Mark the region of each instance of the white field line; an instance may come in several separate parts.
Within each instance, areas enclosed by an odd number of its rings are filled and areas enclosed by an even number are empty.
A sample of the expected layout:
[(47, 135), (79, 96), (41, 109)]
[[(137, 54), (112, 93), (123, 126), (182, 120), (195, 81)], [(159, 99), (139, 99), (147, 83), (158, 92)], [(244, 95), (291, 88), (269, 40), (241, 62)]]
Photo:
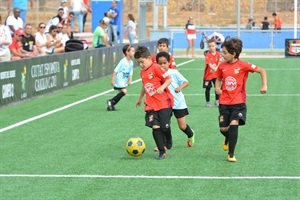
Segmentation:
[[(81, 100), (67, 105), (50, 111), (36, 116), (22, 121), (6, 127), (0, 129), (0, 133), (4, 132), (8, 130), (12, 129), (36, 120), (47, 116), (58, 112), (74, 106), (85, 102), (104, 95), (114, 91), (115, 90), (111, 89), (98, 94), (97, 94)], [(179, 64), (177, 65), (178, 67), (189, 63), (194, 61), (194, 59), (187, 61)], [(134, 84), (141, 81), (141, 79), (138, 79), (134, 81), (131, 83)]]
[[(284, 95), (284, 97), (288, 96), (286, 97), (296, 96), (296, 97), (300, 96), (300, 94), (247, 94), (247, 98), (248, 96), (251, 97), (283, 97)], [(203, 96), (206, 94), (188, 94), (184, 93), (184, 96)], [(126, 94), (126, 96), (139, 96), (139, 94)], [(210, 94), (213, 95), (215, 94)]]
[(68, 175), (52, 174), (54, 175), (48, 174), (0, 174), (0, 178), (3, 177), (7, 177), (28, 178), (99, 178), (97, 179), (103, 178), (107, 178), (130, 179), (134, 178), (143, 179), (194, 179), (215, 180), (229, 179), (242, 180), (254, 180), (258, 179), (269, 180), (279, 179), (288, 180), (286, 179), (293, 180), (299, 180), (300, 176), (231, 176), (179, 176), (159, 176), (137, 175), (71, 175), (73, 174)]

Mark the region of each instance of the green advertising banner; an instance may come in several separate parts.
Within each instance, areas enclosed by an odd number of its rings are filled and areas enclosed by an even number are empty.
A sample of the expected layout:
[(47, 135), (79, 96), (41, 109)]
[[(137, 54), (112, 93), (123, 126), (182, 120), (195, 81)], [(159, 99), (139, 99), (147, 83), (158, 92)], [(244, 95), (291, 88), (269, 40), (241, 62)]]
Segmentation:
[[(8, 105), (13, 102), (19, 101), (48, 93), (81, 83), (82, 83), (101, 78), (112, 74), (114, 69), (118, 63), (124, 56), (122, 50), (123, 46), (119, 45), (114, 47), (95, 49), (90, 49), (82, 51), (71, 52), (62, 54), (42, 56), (34, 58), (7, 62), (0, 62), (0, 106)], [(139, 45), (147, 46), (152, 54), (156, 51), (156, 41), (137, 44), (133, 47)]]

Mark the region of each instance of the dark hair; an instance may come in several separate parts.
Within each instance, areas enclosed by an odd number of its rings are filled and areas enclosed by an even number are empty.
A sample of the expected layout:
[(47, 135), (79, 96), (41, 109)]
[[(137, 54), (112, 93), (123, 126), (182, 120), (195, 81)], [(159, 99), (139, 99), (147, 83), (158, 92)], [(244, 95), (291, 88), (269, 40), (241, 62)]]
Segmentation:
[(123, 46), (122, 51), (125, 56), (128, 54), (126, 52), (130, 50), (130, 49), (134, 47), (129, 44), (125, 44), (127, 45)]
[(156, 62), (158, 63), (159, 58), (161, 57), (165, 57), (169, 63), (170, 61), (170, 54), (166, 52), (159, 52), (156, 56)]
[(166, 38), (161, 38), (159, 39), (157, 44), (159, 45), (160, 44), (167, 44), (165, 45), (169, 46), (169, 40)]
[(137, 59), (142, 58), (146, 58), (151, 57), (151, 54), (148, 48), (144, 46), (138, 46), (135, 50), (134, 58)]
[(132, 14), (128, 14), (129, 19), (134, 22), (135, 22), (134, 16)]
[(74, 12), (72, 11), (70, 12), (69, 12), (68, 16), (72, 15), (75, 16)]
[(214, 37), (210, 38), (207, 42), (208, 43), (213, 43), (213, 42), (217, 44), (217, 43)]
[(268, 20), (268, 17), (266, 16), (265, 15), (264, 20)]
[(232, 54), (236, 53), (235, 58), (239, 58), (239, 56), (242, 51), (243, 43), (242, 45), (242, 40), (241, 40), (238, 38), (232, 38), (228, 40), (225, 40), (223, 44), (221, 46), (222, 48), (225, 47), (227, 51), (231, 54)]
[(272, 12), (272, 16), (276, 16), (278, 15), (274, 12), (273, 14)]
[(49, 33), (53, 30), (57, 28), (55, 25), (51, 25), (49, 29)]

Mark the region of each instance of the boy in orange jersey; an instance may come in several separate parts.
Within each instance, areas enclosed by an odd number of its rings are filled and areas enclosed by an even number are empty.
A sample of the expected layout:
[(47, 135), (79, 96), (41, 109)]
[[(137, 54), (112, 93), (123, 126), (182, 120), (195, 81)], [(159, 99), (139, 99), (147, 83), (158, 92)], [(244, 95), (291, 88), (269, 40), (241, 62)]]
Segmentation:
[[(166, 38), (161, 38), (158, 40), (157, 47), (158, 51), (161, 52), (165, 52), (169, 53), (169, 40)], [(170, 56), (170, 63), (169, 68), (174, 69), (176, 68), (176, 64), (173, 56), (171, 54)], [(152, 56), (152, 62), (157, 63), (156, 60), (156, 55), (158, 54), (156, 54)]]
[[(212, 107), (210, 101), (210, 92), (212, 85), (213, 84), (215, 88), (216, 76), (215, 71), (216, 71), (222, 60), (222, 58), (220, 52), (217, 51), (217, 43), (214, 38), (212, 38), (208, 40), (208, 47), (209, 49), (205, 55), (205, 66), (203, 78), (203, 88), (205, 88), (205, 92), (206, 106), (208, 108)], [(219, 95), (215, 94), (215, 100), (214, 105), (217, 106), (219, 105), (218, 99), (219, 101)]]
[[(157, 157), (158, 161), (164, 159), (166, 156), (165, 145), (169, 150), (172, 146), (172, 138), (170, 126), (170, 122), (174, 100), (172, 95), (168, 88), (172, 81), (170, 77), (161, 66), (152, 62), (151, 55), (147, 47), (143, 46), (138, 46), (135, 51), (134, 56), (141, 68), (140, 74), (142, 81), (142, 88), (136, 106), (140, 106), (142, 102), (144, 95), (145, 97), (145, 121), (146, 121), (145, 125), (152, 128), (152, 134), (157, 147), (158, 147), (159, 153)], [(166, 144), (164, 143), (166, 138)]]
[(272, 15), (274, 19), (274, 30), (281, 30), (282, 22), (280, 18), (279, 18), (275, 12), (273, 13), (272, 14)]
[(216, 72), (217, 77), (216, 82), (216, 93), (220, 95), (219, 102), (219, 122), (220, 132), (225, 136), (225, 140), (222, 146), (224, 151), (228, 151), (227, 160), (230, 162), (235, 162), (236, 158), (234, 155), (235, 147), (237, 142), (238, 136), (238, 125), (245, 125), (246, 121), (246, 115), (247, 111), (246, 104), (246, 83), (248, 76), (249, 72), (254, 73), (252, 72), (260, 73), (262, 85), (260, 89), (260, 93), (263, 94), (267, 92), (267, 76), (265, 70), (253, 64), (240, 60), (239, 56), (242, 51), (243, 44), (241, 40), (237, 38), (234, 38), (227, 40), (222, 44), (222, 55), (225, 61), (220, 64)]

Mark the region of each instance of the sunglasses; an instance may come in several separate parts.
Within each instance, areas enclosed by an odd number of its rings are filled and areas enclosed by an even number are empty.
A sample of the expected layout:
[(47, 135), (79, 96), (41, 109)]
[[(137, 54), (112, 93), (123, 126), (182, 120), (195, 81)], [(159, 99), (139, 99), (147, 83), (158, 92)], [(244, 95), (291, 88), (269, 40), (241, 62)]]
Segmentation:
[(41, 26), (38, 28), (44, 29), (45, 27), (46, 26)]

